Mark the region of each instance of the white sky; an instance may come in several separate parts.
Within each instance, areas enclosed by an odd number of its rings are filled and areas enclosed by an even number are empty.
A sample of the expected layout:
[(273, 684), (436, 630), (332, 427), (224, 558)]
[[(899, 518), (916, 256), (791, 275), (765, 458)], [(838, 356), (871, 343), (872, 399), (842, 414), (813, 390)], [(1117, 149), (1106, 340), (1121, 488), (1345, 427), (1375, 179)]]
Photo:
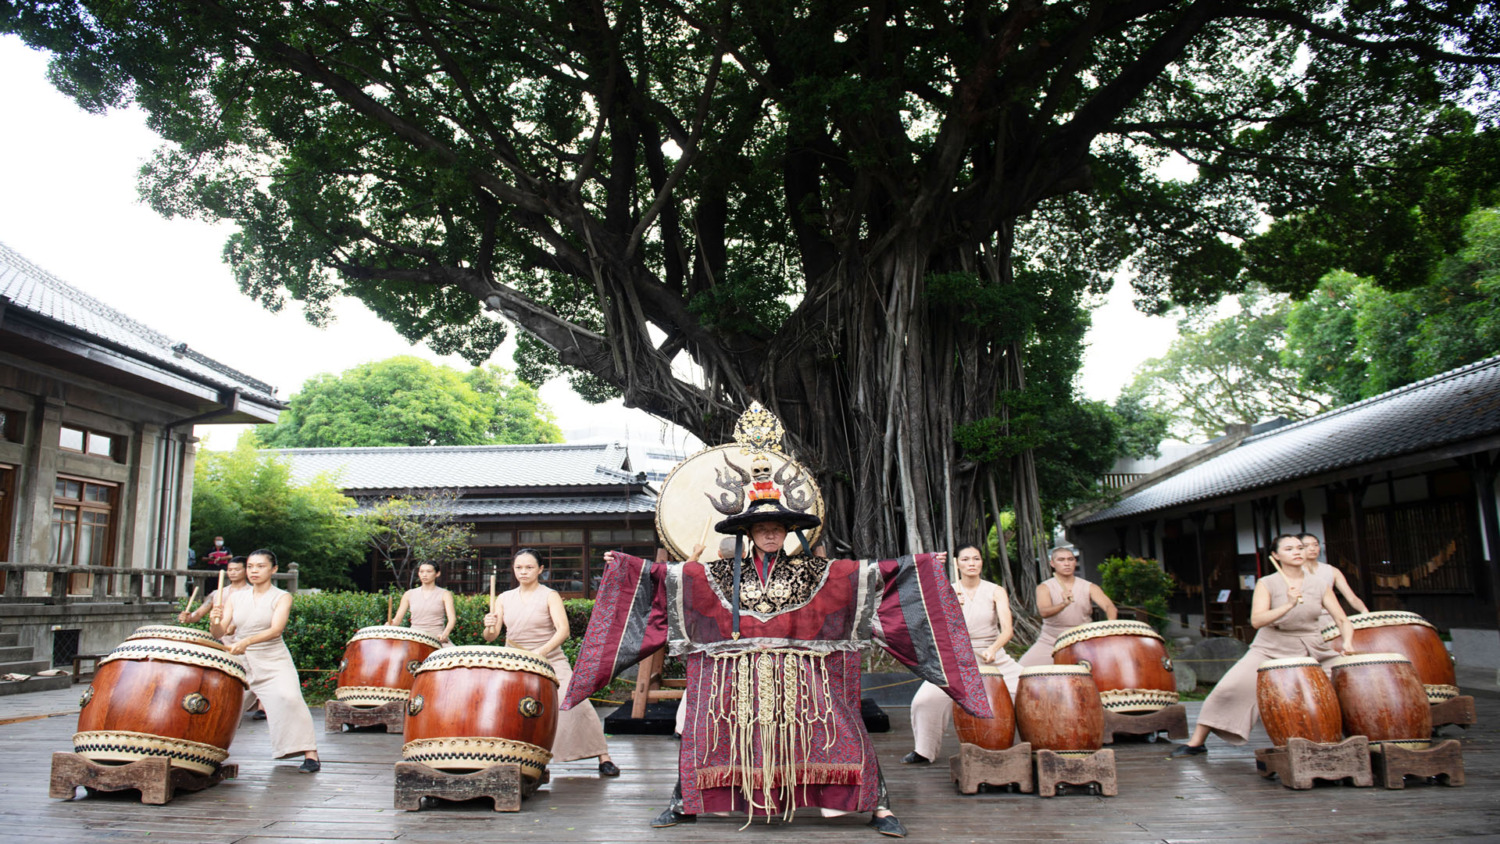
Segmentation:
[[(458, 357), (439, 357), (424, 346), (412, 346), (357, 302), (348, 299), (336, 306), (334, 322), (324, 330), (308, 325), (294, 303), (278, 315), (270, 313), (241, 293), (220, 256), (231, 227), (162, 218), (139, 201), (136, 190), (137, 171), (160, 141), (146, 128), (142, 112), (131, 110), (101, 116), (87, 114), (46, 82), (46, 55), (29, 49), (16, 36), (0, 36), (0, 110), (9, 125), (0, 135), (0, 240), (36, 265), (198, 351), (278, 387), (281, 399), (289, 396), (309, 377), (400, 354), (411, 354), (464, 369), (468, 364)], [(1088, 398), (1113, 400), (1141, 360), (1164, 353), (1176, 331), (1173, 320), (1143, 316), (1132, 308), (1129, 286), (1120, 284), (1095, 314), (1079, 386)], [(561, 380), (541, 386), (542, 394), (563, 429), (614, 429), (618, 435), (658, 441), (664, 429), (660, 421), (615, 402), (598, 407), (586, 404)], [(230, 448), (242, 426), (199, 426), (209, 448)], [(512, 344), (506, 343), (490, 361), (510, 368)]]

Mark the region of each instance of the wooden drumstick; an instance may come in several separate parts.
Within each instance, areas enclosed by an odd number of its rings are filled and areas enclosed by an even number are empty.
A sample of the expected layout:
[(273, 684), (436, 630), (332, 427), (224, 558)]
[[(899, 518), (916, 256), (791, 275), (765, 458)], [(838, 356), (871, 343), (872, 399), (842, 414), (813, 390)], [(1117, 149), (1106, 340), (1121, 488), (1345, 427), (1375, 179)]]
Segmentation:
[(225, 570), (221, 569), (218, 574), (218, 585), (215, 594), (215, 607), (222, 607), (222, 594), (224, 587)]
[(189, 598), (188, 599), (184, 613), (191, 614), (193, 604), (196, 600), (200, 590), (200, 587), (195, 585), (194, 589)]
[(389, 626), (392, 624), (392, 595), (388, 592), (387, 599), (387, 618), (386, 625)]
[[(487, 606), (487, 614), (492, 614), (494, 611), (494, 603), (496, 595), (496, 573), (492, 571), (489, 581), (489, 602)], [(485, 629), (489, 629), (487, 624)]]
[[(706, 548), (706, 544), (707, 538), (710, 533), (715, 522), (715, 519), (710, 519), (705, 523), (704, 528), (697, 545)], [(717, 549), (714, 550), (717, 557)]]

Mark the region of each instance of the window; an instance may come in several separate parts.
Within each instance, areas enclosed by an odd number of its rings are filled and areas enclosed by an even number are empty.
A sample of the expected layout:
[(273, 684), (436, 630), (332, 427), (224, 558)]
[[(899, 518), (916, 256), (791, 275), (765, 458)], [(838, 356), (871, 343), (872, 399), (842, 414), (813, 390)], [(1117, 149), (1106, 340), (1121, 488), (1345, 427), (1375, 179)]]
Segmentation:
[[(51, 528), (51, 564), (68, 565), (106, 566), (112, 564), (111, 543), (114, 504), (116, 488), (112, 485), (89, 480), (59, 476), (54, 486), (54, 504)], [(69, 575), (69, 594), (87, 593), (93, 589), (92, 574)]]
[(59, 446), (62, 450), (86, 454), (92, 456), (113, 459), (116, 454), (118, 438), (104, 433), (66, 426), (60, 427)]
[[(12, 514), (16, 504), (14, 497), (13, 488), (16, 472), (13, 466), (0, 464), (0, 559), (9, 560), (11, 552), (11, 538)], [(0, 593), (4, 593), (6, 572), (0, 572)]]

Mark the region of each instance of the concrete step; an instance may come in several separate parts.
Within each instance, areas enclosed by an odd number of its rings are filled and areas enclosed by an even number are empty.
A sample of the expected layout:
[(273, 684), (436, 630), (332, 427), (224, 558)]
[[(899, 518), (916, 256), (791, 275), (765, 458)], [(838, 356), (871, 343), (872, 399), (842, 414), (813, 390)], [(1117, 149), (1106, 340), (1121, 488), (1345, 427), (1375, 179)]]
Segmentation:
[(19, 633), (0, 633), (0, 647), (15, 647), (19, 645)]
[(30, 660), (26, 661), (0, 662), (0, 675), (9, 673), (26, 674), (34, 674), (52, 667), (49, 660)]
[(68, 689), (72, 684), (72, 678), (66, 675), (47, 677), (33, 677), (24, 681), (0, 681), (0, 696), (45, 691)]
[(0, 664), (15, 662), (20, 662), (32, 660), (33, 655), (33, 649), (17, 646), (6, 646), (0, 645)]

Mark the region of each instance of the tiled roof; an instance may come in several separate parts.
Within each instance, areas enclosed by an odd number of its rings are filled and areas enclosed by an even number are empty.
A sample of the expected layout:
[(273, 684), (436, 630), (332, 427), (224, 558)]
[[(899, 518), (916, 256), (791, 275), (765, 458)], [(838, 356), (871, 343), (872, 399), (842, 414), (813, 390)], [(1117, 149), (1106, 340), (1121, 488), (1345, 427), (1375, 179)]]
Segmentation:
[(599, 515), (655, 514), (656, 498), (643, 492), (617, 495), (589, 496), (461, 499), (454, 506), (455, 515), (463, 518), (562, 515), (574, 515), (578, 516)]
[(1239, 446), (1124, 497), (1114, 505), (1074, 521), (1076, 525), (1099, 523), (1208, 500), (1488, 436), (1500, 434), (1500, 357), (1494, 357), (1328, 412), (1244, 439)]
[(284, 406), (275, 398), (272, 386), (191, 350), (187, 346), (109, 306), (36, 266), (0, 242), (0, 296), (11, 301), (9, 307), (22, 309), (68, 327), (84, 335), (217, 388), (238, 389), (245, 395), (278, 408)]
[(304, 484), (320, 474), (330, 474), (343, 490), (472, 489), (603, 486), (624, 488), (635, 482), (635, 475), (629, 471), (626, 449), (618, 444), (542, 445), (287, 449), (273, 451), (289, 459), (295, 481)]

